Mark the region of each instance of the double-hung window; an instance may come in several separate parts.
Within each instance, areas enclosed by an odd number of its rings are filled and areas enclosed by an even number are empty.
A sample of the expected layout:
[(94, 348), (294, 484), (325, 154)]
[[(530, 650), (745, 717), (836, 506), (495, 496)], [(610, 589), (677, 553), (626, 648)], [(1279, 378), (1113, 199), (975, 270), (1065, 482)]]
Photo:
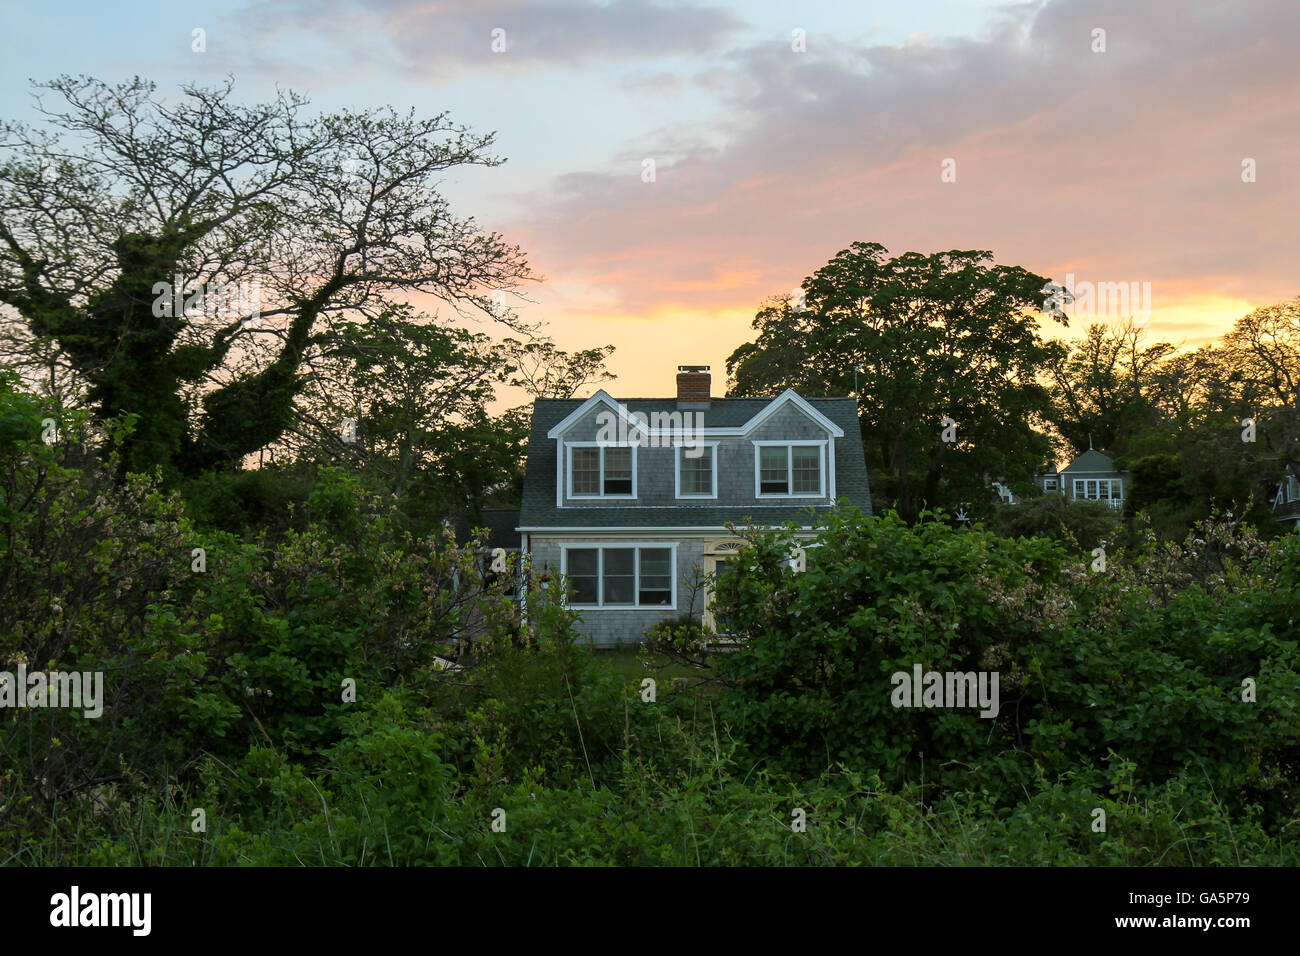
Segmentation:
[(568, 577), (571, 605), (603, 607), (674, 607), (673, 569), (674, 548), (647, 545), (621, 546), (602, 547), (564, 547), (562, 572)]
[(756, 497), (823, 497), (825, 482), (824, 463), (826, 444), (780, 444), (756, 443)]
[(569, 497), (635, 497), (635, 457), (634, 448), (630, 446), (604, 446), (592, 445), (569, 445)]
[[(699, 448), (677, 447), (676, 498), (715, 498), (717, 494), (717, 444), (711, 444)], [(691, 453), (697, 453), (693, 458)]]

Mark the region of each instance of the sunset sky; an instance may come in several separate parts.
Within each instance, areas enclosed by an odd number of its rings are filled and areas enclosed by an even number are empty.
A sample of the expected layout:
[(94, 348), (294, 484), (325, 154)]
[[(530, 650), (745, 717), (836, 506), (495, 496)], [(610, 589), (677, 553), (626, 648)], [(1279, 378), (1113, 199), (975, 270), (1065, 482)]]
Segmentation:
[[(430, 114), (445, 110), (477, 131), (495, 130), (503, 167), (462, 171), (444, 184), (457, 209), (522, 246), (542, 280), (516, 308), (569, 350), (613, 343), (616, 396), (668, 394), (677, 364), (712, 364), (718, 389), (726, 355), (752, 335), (748, 325), (764, 297), (784, 293), (854, 240), (880, 242), (892, 252), (979, 249), (1057, 280), (1151, 283), (1151, 336), (1186, 346), (1214, 339), (1250, 308), (1300, 295), (1300, 3), (1295, 0), (1070, 0), (999, 4), (965, 0), (849, 3), (699, 2), (320, 0), (226, 4), (121, 0), (111, 3), (34, 3), (2, 14), (0, 116), (32, 119), (28, 80), (84, 72), (114, 82), (139, 73), (172, 93), (178, 83), (235, 76), (241, 100), (255, 103), (278, 84), (307, 94), (322, 110), (390, 105)], [(191, 51), (193, 29), (206, 30), (207, 52)], [(492, 52), (492, 31), (505, 30), (505, 53)], [(944, 160), (955, 160), (956, 182), (941, 181)], [(1245, 160), (1254, 160), (1255, 182), (1242, 182)], [(655, 162), (655, 182), (642, 181), (647, 158)]]

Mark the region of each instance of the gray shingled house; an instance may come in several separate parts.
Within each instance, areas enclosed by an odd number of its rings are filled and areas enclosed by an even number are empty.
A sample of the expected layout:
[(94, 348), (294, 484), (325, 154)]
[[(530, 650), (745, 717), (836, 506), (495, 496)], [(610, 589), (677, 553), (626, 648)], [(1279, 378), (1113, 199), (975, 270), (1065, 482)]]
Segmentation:
[(871, 504), (855, 398), (803, 398), (790, 389), (773, 398), (712, 398), (708, 366), (680, 366), (675, 398), (617, 400), (602, 390), (588, 399), (539, 399), (535, 401), (518, 530), (534, 576), (543, 575), (549, 586), (567, 580), (570, 606), (581, 612), (583, 632), (597, 645), (637, 644), (651, 624), (690, 613), (712, 626), (707, 583), (740, 545), (725, 523), (809, 527), (810, 508), (820, 514), (842, 499), (870, 515)]
[(1116, 509), (1121, 508), (1125, 497), (1125, 485), (1127, 474), (1116, 469), (1113, 459), (1090, 447), (1058, 473), (1054, 468), (1037, 476), (1035, 480), (1046, 494), (1061, 494), (1072, 500), (1095, 500), (1104, 502)]

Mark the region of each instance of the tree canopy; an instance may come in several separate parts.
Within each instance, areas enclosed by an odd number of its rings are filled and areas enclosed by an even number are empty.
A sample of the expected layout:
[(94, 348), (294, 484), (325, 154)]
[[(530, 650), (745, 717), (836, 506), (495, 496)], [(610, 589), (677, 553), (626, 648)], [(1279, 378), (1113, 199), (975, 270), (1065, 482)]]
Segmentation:
[(880, 243), (855, 242), (803, 282), (801, 297), (786, 296), (764, 303), (753, 323), (759, 337), (735, 350), (727, 360), (731, 395), (771, 394), (790, 386), (807, 395), (841, 395), (856, 392), (874, 499), (910, 518), (928, 506), (958, 502), (973, 493), (985, 494), (985, 476), (1027, 480), (1049, 455), (1049, 443), (1034, 426), (1049, 413), (1048, 393), (1038, 380), (1040, 368), (1061, 355), (1061, 346), (1040, 338), (1035, 316), (1041, 312), (1045, 278), (1022, 268), (992, 264), (991, 252), (952, 251), (927, 255), (909, 252), (890, 259)]
[(457, 166), (499, 164), (488, 151), (494, 138), (452, 123), (444, 112), (428, 118), (386, 110), (309, 115), (307, 99), (288, 91), (263, 104), (243, 107), (232, 100), (233, 80), (212, 88), (186, 85), (175, 99), (158, 96), (154, 84), (138, 78), (114, 86), (88, 77), (64, 77), (38, 85), (44, 127), (5, 123), (0, 142), (0, 301), (16, 310), (33, 338), (51, 344), (87, 383), (87, 396), (101, 418), (137, 414), (136, 430), (123, 456), (123, 469), (189, 473), (232, 463), (280, 438), (291, 421), (306, 361), (327, 342), (337, 321), (396, 294), (428, 293), (453, 307), (519, 327), (518, 320), (495, 303), (531, 274), (520, 249), (452, 212), (437, 188), (438, 178)]

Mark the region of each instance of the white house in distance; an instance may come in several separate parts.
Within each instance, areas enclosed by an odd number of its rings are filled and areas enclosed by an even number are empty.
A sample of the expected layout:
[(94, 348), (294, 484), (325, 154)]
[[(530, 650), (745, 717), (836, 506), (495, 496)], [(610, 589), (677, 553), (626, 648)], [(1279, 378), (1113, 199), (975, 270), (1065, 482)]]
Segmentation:
[(1300, 478), (1288, 473), (1281, 481), (1273, 501), (1273, 509), (1275, 520), (1282, 522), (1291, 522), (1295, 528), (1300, 529)]
[(1076, 458), (1064, 469), (1058, 472), (1054, 470), (1036, 476), (1036, 481), (1045, 493), (1059, 493), (1072, 500), (1095, 500), (1104, 502), (1116, 509), (1122, 507), (1125, 496), (1126, 473), (1116, 470), (1113, 458), (1091, 448)]
[[(1065, 468), (1058, 471), (1054, 465), (1035, 477), (1035, 482), (1045, 494), (1058, 494), (1070, 500), (1090, 500), (1104, 502), (1114, 509), (1122, 508), (1128, 474), (1116, 470), (1113, 458), (1091, 448), (1077, 457)], [(992, 483), (1004, 503), (1017, 504), (1022, 500), (1000, 481)]]

